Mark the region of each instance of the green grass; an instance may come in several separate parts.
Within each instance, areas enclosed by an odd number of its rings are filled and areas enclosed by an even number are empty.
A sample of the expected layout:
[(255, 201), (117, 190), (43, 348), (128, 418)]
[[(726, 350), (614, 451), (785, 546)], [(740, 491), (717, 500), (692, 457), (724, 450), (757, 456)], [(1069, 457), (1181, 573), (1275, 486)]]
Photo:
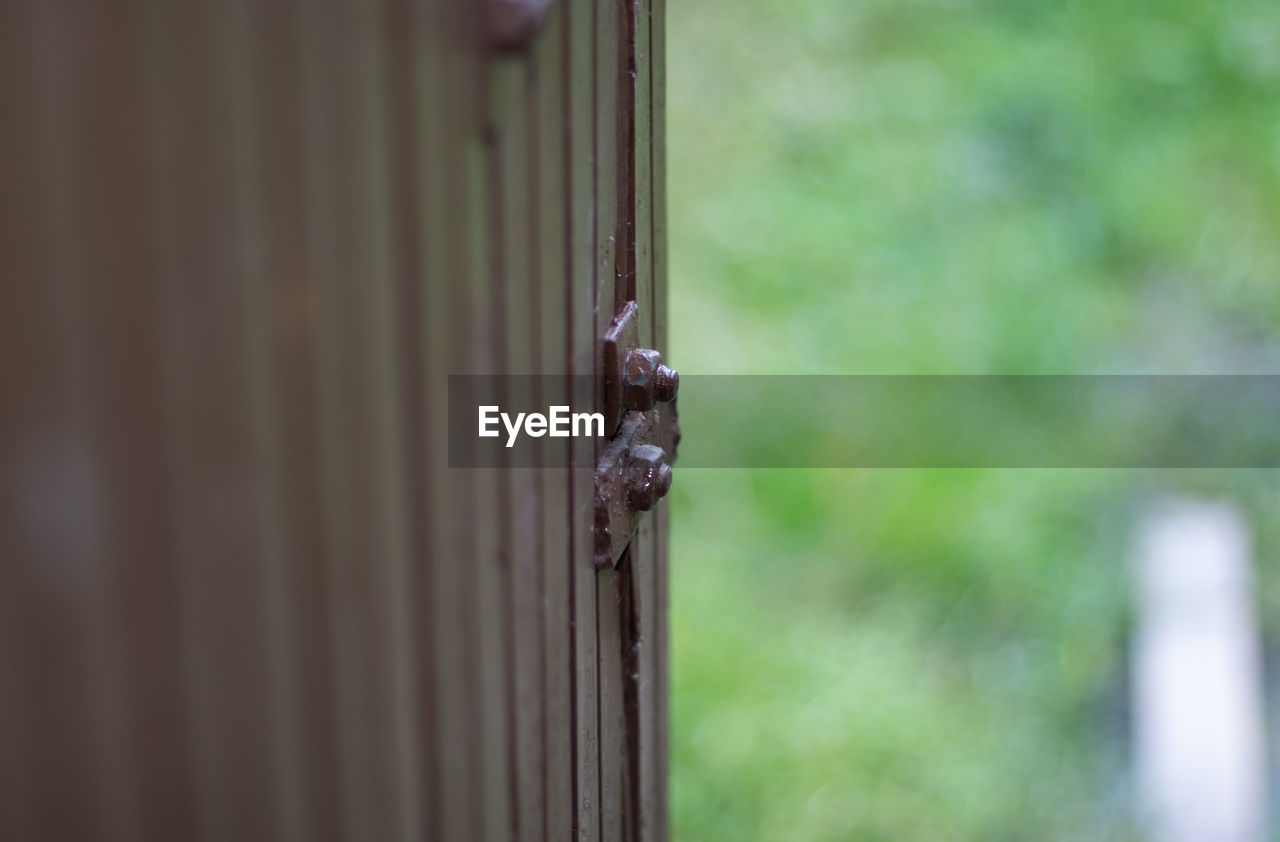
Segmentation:
[[(673, 360), (687, 373), (1031, 373), (1280, 371), (1280, 224), (1280, 8), (1269, 2), (1173, 2), (1143, 7), (1120, 3), (703, 0), (669, 5), (669, 137)], [(1126, 544), (1135, 514), (1148, 496), (1170, 490), (1234, 498), (1249, 512), (1259, 539), (1264, 610), (1274, 604), (1274, 472), (972, 471), (679, 471), (674, 489), (672, 791), (675, 838), (684, 842), (806, 840), (1088, 840), (1130, 838), (1125, 761)], [(688, 441), (717, 431), (685, 427)]]

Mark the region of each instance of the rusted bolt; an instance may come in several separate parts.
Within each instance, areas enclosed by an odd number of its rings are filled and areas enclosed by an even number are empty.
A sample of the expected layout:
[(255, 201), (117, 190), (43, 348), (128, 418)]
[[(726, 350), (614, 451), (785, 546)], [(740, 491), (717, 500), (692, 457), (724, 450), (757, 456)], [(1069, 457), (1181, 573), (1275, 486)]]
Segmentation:
[(624, 368), (623, 403), (627, 410), (648, 411), (657, 402), (667, 402), (673, 400), (678, 390), (679, 378), (677, 371), (662, 364), (660, 352), (650, 349), (634, 349), (628, 354)]
[(540, 27), (546, 17), (552, 0), (487, 0), (485, 6), (486, 24), (489, 37), (495, 47), (505, 50), (515, 50), (523, 46)]
[(653, 508), (661, 498), (667, 494), (671, 485), (672, 473), (666, 454), (660, 446), (646, 444), (632, 447), (628, 455), (625, 477), (625, 485), (630, 506), (635, 510), (647, 511)]

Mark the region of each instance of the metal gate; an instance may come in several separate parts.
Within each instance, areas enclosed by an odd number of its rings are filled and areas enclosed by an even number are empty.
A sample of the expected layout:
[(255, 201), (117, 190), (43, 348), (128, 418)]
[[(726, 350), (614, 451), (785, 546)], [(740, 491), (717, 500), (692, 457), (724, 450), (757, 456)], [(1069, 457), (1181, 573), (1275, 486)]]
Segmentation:
[[(538, 26), (498, 29), (541, 5), (395, 0), (119, 0), (29, 0), (11, 5), (0, 33), (0, 234), (5, 272), (0, 358), (0, 840), (653, 840), (665, 838), (666, 504), (636, 518), (638, 533), (597, 571), (595, 476), (591, 468), (449, 469), (445, 402), (449, 374), (603, 374), (603, 340), (620, 314), (634, 313), (634, 343), (661, 349), (666, 336), (663, 126), (663, 0), (555, 0)], [(573, 439), (581, 466), (593, 462), (593, 440)]]

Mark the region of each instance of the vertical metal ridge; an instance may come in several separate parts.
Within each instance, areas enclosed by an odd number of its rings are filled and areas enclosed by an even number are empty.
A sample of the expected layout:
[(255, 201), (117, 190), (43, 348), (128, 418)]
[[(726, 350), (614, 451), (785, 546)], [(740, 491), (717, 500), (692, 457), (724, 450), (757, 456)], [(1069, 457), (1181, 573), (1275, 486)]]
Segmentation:
[[(664, 834), (657, 818), (661, 810), (664, 759), (659, 742), (660, 722), (657, 675), (661, 661), (659, 650), (660, 597), (656, 589), (658, 567), (661, 562), (661, 518), (666, 506), (660, 504), (648, 517), (632, 546), (630, 588), (634, 613), (627, 628), (635, 635), (635, 667), (626, 669), (629, 694), (627, 706), (631, 769), (631, 818), (628, 829), (637, 839), (653, 842)], [(654, 24), (651, 0), (639, 0), (630, 5), (630, 55), (632, 72), (624, 82), (631, 85), (632, 101), (628, 112), (633, 115), (628, 158), (632, 170), (633, 192), (631, 199), (635, 276), (634, 295), (641, 312), (640, 339), (648, 347), (668, 350), (659, 310), (663, 280), (655, 273), (655, 218), (654, 123), (653, 98), (657, 87), (654, 64)]]
[[(572, 374), (597, 378), (599, 371), (597, 344), (600, 281), (597, 266), (597, 203), (598, 165), (597, 144), (596, 3), (591, 0), (567, 0), (567, 68), (570, 140), (567, 153), (571, 214), (569, 222), (572, 305), (570, 312), (572, 328)], [(573, 722), (576, 742), (574, 760), (574, 826), (576, 842), (589, 842), (600, 839), (600, 761), (597, 671), (597, 618), (596, 579), (591, 558), (591, 511), (593, 496), (593, 478), (590, 466), (595, 456), (595, 441), (575, 441), (575, 466), (572, 470), (571, 529), (574, 549), (569, 573), (572, 584)]]
[(414, 130), (420, 146), (422, 166), (415, 184), (423, 212), (420, 241), (424, 271), (425, 360), (425, 466), (429, 506), (421, 513), (429, 541), (422, 573), (430, 674), (423, 691), (430, 700), (423, 743), (436, 786), (429, 792), (427, 840), (476, 839), (467, 807), (471, 778), (466, 765), (475, 755), (467, 750), (473, 712), (466, 704), (467, 681), (460, 621), (462, 577), (472, 575), (456, 552), (455, 505), (464, 494), (447, 469), (446, 399), (448, 374), (460, 370), (457, 331), (449, 328), (463, 323), (464, 296), (456, 293), (459, 244), (457, 234), (458, 167), (448, 165), (457, 161), (458, 127), (437, 123), (438, 114), (446, 113), (451, 91), (448, 81), (459, 56), (443, 2), (412, 5), (415, 33), (421, 33), (421, 47), (414, 52), (417, 87)]
[[(394, 186), (392, 193), (396, 263), (395, 282), (401, 406), (400, 444), (406, 466), (405, 510), (418, 514), (407, 517), (406, 553), (413, 566), (403, 571), (399, 588), (417, 616), (426, 617), (432, 601), (430, 576), (424, 575), (431, 562), (426, 516), (431, 504), (429, 481), (429, 449), (424, 445), (427, 411), (424, 332), (423, 247), (416, 241), (424, 221), (418, 193), (421, 180), (417, 126), (419, 101), (414, 62), (419, 26), (408, 0), (389, 0), (381, 29), (385, 86), (387, 90), (388, 155)], [(403, 840), (434, 838), (439, 831), (424, 830), (436, 818), (436, 773), (422, 748), (432, 744), (430, 737), (436, 713), (434, 675), (431, 666), (435, 635), (431, 622), (422, 622), (412, 630), (400, 629), (399, 657), (417, 661), (417, 670), (408, 677), (417, 702), (401, 715), (419, 715), (398, 741), (407, 804), (400, 829)]]
[[(434, 571), (435, 599), (433, 617), (437, 618), (437, 667), (448, 684), (440, 699), (441, 769), (455, 772), (440, 779), (448, 789), (440, 798), (442, 839), (483, 839), (484, 827), (484, 761), (480, 618), (477, 605), (480, 542), (475, 523), (464, 519), (489, 513), (483, 508), (479, 471), (441, 472), (437, 475), (443, 509), (438, 515), (444, 553)], [(435, 348), (444, 351), (447, 373), (481, 373), (478, 349), (483, 347), (480, 295), (484, 292), (477, 220), (484, 217), (476, 183), (479, 178), (474, 122), (462, 121), (439, 124), (441, 155), (431, 171), (441, 189), (425, 194), (434, 200), (434, 219), (439, 228), (437, 274), (430, 289), (445, 303), (433, 310)], [(467, 113), (470, 98), (478, 95), (481, 83), (471, 56), (458, 36), (459, 12), (456, 3), (442, 2), (436, 8), (440, 30), (436, 47), (442, 66), (433, 86), (440, 113)], [(436, 441), (447, 447), (445, 406), (436, 405)], [(472, 80), (469, 86), (457, 86), (456, 79)], [(444, 376), (435, 382), (446, 385)]]
[[(180, 110), (172, 97), (148, 100), (142, 92), (157, 28), (164, 31), (164, 20), (131, 6), (101, 11), (103, 18), (86, 27), (94, 47), (112, 56), (103, 62), (93, 51), (78, 57), (94, 81), (85, 83), (81, 119), (106, 132), (71, 131), (73, 137), (93, 139), (76, 174), (84, 200), (84, 231), (74, 247), (90, 257), (95, 283), (87, 285), (85, 308), (92, 316), (83, 341), (95, 350), (84, 363), (84, 382), (90, 385), (83, 414), (94, 427), (102, 494), (109, 499), (105, 534), (99, 536), (105, 578), (99, 585), (103, 642), (111, 651), (101, 669), (102, 678), (119, 688), (120, 744), (103, 753), (113, 758), (120, 776), (106, 791), (127, 824), (119, 830), (127, 838), (166, 838), (195, 823), (195, 798), (184, 690), (182, 571), (174, 562), (182, 544), (179, 513), (190, 507), (186, 491), (175, 484), (165, 450), (156, 447), (170, 428), (173, 395), (166, 361), (173, 348), (165, 293), (174, 282), (161, 271), (167, 258), (180, 259), (185, 246), (181, 215), (163, 232), (172, 238), (161, 251), (151, 248), (157, 221), (146, 214), (121, 214), (120, 197), (134, 197), (145, 204), (162, 197), (171, 175), (152, 165), (142, 152), (164, 145), (164, 135)], [(122, 58), (133, 66), (126, 71), (116, 63)]]
[[(624, 304), (635, 297), (635, 226), (634, 101), (635, 69), (632, 3), (627, 0), (613, 0), (595, 5), (596, 155), (596, 260), (603, 291), (598, 300), (597, 331), (603, 333)], [(627, 756), (626, 679), (623, 672), (624, 642), (619, 599), (622, 589), (618, 577), (630, 575), (630, 565), (617, 567), (596, 574), (597, 673), (600, 797), (600, 831), (602, 839), (626, 838), (629, 829), (631, 763)]]
[[(604, 273), (599, 260), (600, 164), (599, 128), (600, 124), (599, 49), (599, 3), (591, 3), (591, 45), (592, 161), (592, 283), (594, 299), (593, 321), (596, 326), (592, 343), (594, 366), (594, 382), (599, 382), (601, 371), (600, 353), (598, 349), (600, 326), (605, 316), (601, 312), (600, 289), (605, 280), (596, 276)], [(592, 575), (592, 600), (595, 607), (593, 622), (595, 690), (594, 731), (596, 735), (595, 758), (597, 804), (596, 809), (597, 839), (604, 840), (608, 838), (605, 831), (604, 736), (602, 717), (600, 613), (600, 575)], [(609, 265), (610, 273), (615, 272), (614, 267)], [(615, 278), (609, 278), (608, 283), (612, 284)]]
[[(143, 27), (144, 57), (149, 144), (142, 150), (149, 164), (147, 202), (152, 265), (158, 278), (182, 278), (183, 253), (176, 126), (181, 122), (179, 85), (173, 69), (175, 46), (169, 36), (164, 3), (148, 2), (145, 8)], [(201, 653), (197, 648), (194, 611), (194, 534), (190, 512), (179, 505), (170, 516), (173, 539), (168, 556), (176, 581), (175, 601), (179, 619), (175, 635), (180, 661), (175, 679), (181, 691), (182, 742), (186, 747), (193, 789), (191, 822), (196, 842), (211, 838), (219, 795), (212, 763), (210, 715), (199, 668)], [(161, 386), (164, 416), (163, 433), (159, 442), (168, 484), (174, 494), (194, 484), (194, 449), (189, 394), (192, 371), (185, 354), (185, 306), (182, 286), (175, 282), (159, 285), (157, 301), (163, 348)]]
[[(463, 556), (473, 559), (471, 583), (476, 652), (474, 700), (480, 718), (475, 723), (479, 745), (476, 791), (485, 795), (475, 799), (478, 839), (509, 839), (515, 796), (512, 779), (511, 677), (510, 650), (510, 501), (505, 489), (506, 465), (493, 469), (469, 471), (475, 488), (474, 553)], [(507, 356), (504, 263), (504, 245), (499, 207), (494, 206), (502, 194), (497, 138), (487, 107), (493, 82), (492, 65), (485, 54), (477, 54), (473, 90), (481, 106), (472, 140), (464, 144), (469, 160), (469, 182), (467, 186), (470, 249), (465, 282), (472, 294), (468, 325), (472, 345), (465, 365), (476, 374), (500, 374)]]
[(256, 517), (262, 556), (263, 626), (266, 631), (267, 689), (272, 742), (272, 774), (278, 791), (272, 807), (277, 838), (296, 841), (304, 838), (302, 767), (295, 712), (300, 698), (293, 656), (294, 613), (284, 557), (288, 550), (283, 521), (278, 408), (275, 403), (275, 365), (268, 341), (269, 287), (266, 246), (274, 229), (264, 204), (263, 168), (260, 147), (261, 128), (270, 118), (270, 102), (265, 110), (257, 92), (263, 66), (251, 26), (255, 21), (243, 0), (225, 6), (229, 16), (225, 66), (229, 74), (232, 171), (234, 175), (233, 215), (238, 227), (236, 237), (246, 250), (241, 292), (243, 311), (240, 317), (246, 329), (247, 395), (252, 457), (261, 470)]
[(264, 403), (265, 351), (255, 338), (257, 294), (264, 276), (262, 195), (257, 170), (260, 144), (253, 127), (254, 102), (244, 91), (248, 57), (232, 7), (193, 13), (156, 10), (154, 35), (164, 44), (163, 180), (173, 216), (164, 286), (170, 296), (167, 343), (174, 362), (165, 379), (177, 432), (173, 445), (181, 540), (181, 597), (185, 656), (178, 670), (184, 677), (205, 797), (200, 828), (211, 838), (238, 838), (268, 826), (279, 837), (289, 808), (286, 790), (297, 784), (281, 776), (289, 761), (280, 726), (284, 715), (277, 659), (282, 656), (277, 611), (273, 610), (272, 580), (283, 561), (270, 432), (270, 408)]
[(319, 289), (324, 247), (318, 242), (314, 203), (317, 197), (327, 197), (327, 186), (315, 180), (324, 177), (308, 139), (317, 117), (311, 95), (318, 88), (308, 60), (308, 38), (316, 38), (301, 10), (304, 1), (262, 6), (275, 50), (268, 81), (273, 87), (271, 116), (277, 128), (271, 135), (268, 199), (278, 223), (271, 241), (272, 302), (274, 357), (279, 368), (281, 449), (289, 490), (284, 513), (293, 542), (289, 556), (290, 581), (296, 596), (297, 644), (293, 653), (305, 701), (297, 710), (303, 754), (303, 792), (308, 806), (306, 832), (310, 840), (337, 839), (345, 831), (347, 801), (341, 784), (338, 699), (332, 688), (336, 669), (331, 625), (331, 579), (326, 559), (321, 418)]
[(395, 139), (405, 109), (402, 100), (393, 100), (390, 92), (403, 84), (388, 68), (387, 19), (382, 3), (361, 6), (360, 46), (363, 109), (355, 124), (365, 126), (359, 152), (353, 159), (357, 171), (365, 173), (360, 193), (369, 225), (360, 235), (367, 240), (367, 269), (374, 283), (363, 285), (354, 276), (348, 280), (354, 289), (368, 288), (369, 312), (357, 342), (368, 352), (362, 384), (369, 389), (367, 402), (370, 452), (361, 461), (371, 488), (366, 551), (382, 561), (363, 608), (368, 629), (367, 656), (379, 668), (367, 678), (375, 720), (373, 753), (379, 782), (374, 809), (383, 814), (378, 830), (383, 838), (415, 839), (421, 837), (421, 773), (417, 750), (417, 669), (412, 646), (415, 628), (409, 561), (415, 548), (407, 492), (414, 467), (406, 458), (405, 407), (415, 392), (406, 393), (404, 342), (415, 337), (402, 334), (400, 297), (404, 288), (403, 277), (414, 262), (406, 263), (397, 218), (402, 210), (413, 220), (417, 211), (411, 202), (412, 170), (401, 169), (395, 157)]
[[(673, 355), (677, 350), (669, 346), (667, 245), (666, 238), (666, 174), (665, 153), (666, 131), (665, 103), (666, 87), (666, 0), (647, 0), (649, 7), (649, 100), (650, 122), (647, 141), (650, 179), (650, 267), (652, 282), (651, 321), (655, 342)], [(649, 644), (653, 651), (653, 754), (657, 773), (654, 810), (650, 817), (651, 839), (663, 842), (669, 838), (667, 771), (669, 767), (668, 728), (668, 666), (669, 662), (668, 613), (669, 514), (671, 503), (667, 500), (653, 511), (654, 556), (651, 598), (654, 606), (653, 637)]]
[[(0, 31), (0, 114), (7, 129), (8, 154), (0, 158), (0, 183), (4, 183), (10, 202), (0, 202), (0, 253), (5, 254), (7, 270), (15, 277), (43, 280), (40, 243), (44, 227), (39, 159), (45, 151), (35, 119), (41, 105), (31, 15), (14, 16)], [(31, 731), (31, 688), (22, 686), (25, 674), (23, 609), (24, 569), (36, 551), (34, 530), (19, 508), (19, 495), (11, 491), (0, 510), (0, 555), (7, 560), (0, 564), (0, 747), (0, 838), (33, 838), (28, 735)], [(39, 403), (22, 368), (13, 364), (13, 360), (36, 358), (42, 345), (38, 328), (48, 317), (47, 284), (17, 285), (7, 297), (6, 317), (13, 322), (0, 332), (0, 387), (11, 402), (11, 409), (0, 414), (0, 467), (13, 476), (17, 475), (21, 436), (28, 425), (24, 403)]]
[[(564, 237), (564, 339), (566, 351), (562, 371), (566, 376), (566, 401), (572, 405), (578, 352), (575, 342), (576, 324), (580, 318), (574, 305), (575, 272), (574, 249), (575, 170), (573, 132), (574, 105), (572, 79), (572, 20), (575, 6), (568, 0), (559, 3), (559, 22), (561, 43), (560, 70), (562, 109), (560, 116), (563, 128), (563, 181), (562, 185)], [(568, 637), (568, 698), (569, 732), (570, 826), (573, 840), (577, 840), (579, 791), (578, 770), (579, 739), (577, 689), (576, 603), (575, 592), (577, 554), (575, 477), (577, 472), (574, 466), (575, 445), (571, 439), (565, 443), (570, 462), (565, 474), (567, 501), (564, 524), (569, 536), (565, 563), (566, 569)]]
[[(503, 743), (503, 796), (507, 800), (506, 829), (512, 839), (519, 839), (518, 819), (519, 815), (515, 684), (514, 641), (512, 618), (514, 611), (512, 563), (512, 509), (508, 488), (511, 476), (510, 464), (504, 458), (490, 486), (496, 493), (496, 516), (494, 524), (498, 539), (491, 553), (483, 553), (479, 559), (483, 571), (493, 576), (481, 584), (479, 615), (484, 616), (484, 608), (497, 602), (496, 630), (502, 678), (508, 691), (502, 695), (501, 706), (505, 727)], [(503, 215), (504, 184), (499, 127), (491, 121), (485, 127), (480, 141), (483, 173), (484, 213), (481, 218), (489, 244), (485, 265), (489, 292), (488, 311), (490, 317), (492, 358), (483, 370), (489, 374), (507, 374), (509, 355), (507, 304), (509, 278), (506, 260), (506, 227)], [(491, 72), (485, 74), (486, 83), (481, 95), (492, 101), (494, 80)], [(499, 404), (509, 405), (513, 396), (504, 388), (500, 388)], [(493, 817), (486, 838), (493, 839), (501, 821)], [(489, 799), (501, 797), (491, 787)]]
[[(543, 363), (543, 319), (541, 310), (542, 286), (551, 283), (551, 279), (544, 277), (541, 256), (543, 230), (539, 173), (540, 165), (540, 98), (536, 54), (529, 64), (525, 82), (526, 98), (524, 109), (526, 206), (521, 212), (529, 222), (527, 241), (528, 246), (530, 334), (528, 351), (532, 374), (544, 375), (548, 373)], [(540, 840), (546, 840), (548, 776), (547, 761), (547, 638), (545, 622), (546, 604), (545, 566), (546, 562), (545, 497), (541, 483), (547, 469), (540, 459), (530, 478), (534, 509), (531, 517), (534, 531), (532, 568), (534, 581), (533, 618), (536, 644), (534, 673), (537, 677), (537, 740), (532, 742), (538, 752), (533, 786), (537, 788), (536, 799), (531, 793), (529, 799), (537, 811), (534, 830)], [(544, 379), (535, 382), (536, 395), (533, 405), (540, 407), (550, 405)]]
[[(111, 600), (118, 593), (115, 546), (102, 546), (119, 532), (107, 519), (116, 511), (104, 497), (109, 476), (99, 446), (107, 442), (101, 393), (91, 377), (101, 364), (92, 347), (102, 332), (91, 305), (91, 251), (108, 261), (91, 212), (107, 191), (93, 168), (101, 149), (86, 145), (76, 129), (91, 122), (96, 105), (85, 90), (114, 91), (128, 72), (128, 54), (107, 54), (100, 77), (89, 79), (72, 56), (85, 46), (96, 57), (116, 44), (130, 17), (127, 8), (98, 48), (78, 43), (58, 25), (68, 10), (53, 4), (23, 11), (14, 28), (20, 39), (15, 55), (27, 58), (22, 78), (30, 80), (28, 111), (10, 116), (30, 123), (29, 148), (5, 155), (31, 193), (9, 199), (24, 206), (22, 215), (3, 222), (26, 228), (27, 240), (14, 240), (5, 257), (18, 263), (3, 344), (9, 352), (0, 367), (10, 405), (0, 423), (5, 432), (3, 462), (12, 482), (13, 538), (17, 544), (4, 572), (6, 596), (23, 645), (10, 653), (23, 678), (9, 702), (22, 716), (16, 749), (23, 786), (15, 823), (48, 839), (73, 838), (92, 829), (117, 837), (129, 828), (134, 801), (128, 779), (133, 770), (120, 680), (119, 614)], [(102, 150), (120, 140), (126, 126), (102, 126)], [(78, 797), (86, 809), (72, 816), (56, 800)], [(120, 178), (137, 174), (122, 166)], [(19, 271), (25, 254), (28, 273)], [(127, 778), (112, 786), (116, 774)]]
[[(531, 239), (538, 276), (536, 333), (540, 350), (538, 373), (559, 376), (546, 382), (540, 404), (571, 404), (573, 400), (571, 381), (564, 377), (571, 362), (568, 331), (571, 277), (567, 256), (569, 197), (565, 172), (568, 130), (564, 117), (566, 98), (564, 63), (567, 58), (564, 35), (565, 3), (552, 6), (548, 24), (535, 46), (532, 72), (535, 95), (528, 105), (532, 116), (530, 190), (537, 198), (531, 201), (529, 215), (538, 221)], [(563, 463), (554, 458), (538, 472), (538, 497), (539, 665), (541, 701), (539, 793), (541, 804), (540, 839), (567, 840), (571, 838), (573, 802), (571, 746), (575, 731), (569, 712), (571, 655), (569, 636), (572, 614), (566, 560), (573, 549), (568, 523), (571, 442), (566, 440), (559, 449)]]
[[(505, 790), (507, 802), (506, 822), (511, 839), (520, 839), (520, 733), (517, 709), (516, 569), (514, 483), (515, 473), (505, 459), (493, 481), (497, 496), (496, 520), (498, 539), (493, 557), (495, 579), (487, 582), (494, 591), (481, 596), (487, 602), (499, 600), (497, 640), (501, 651), (501, 666), (506, 691), (503, 695), (502, 708), (505, 725)], [(487, 233), (490, 244), (488, 266), (493, 355), (487, 373), (503, 375), (514, 373), (511, 368), (513, 354), (517, 351), (510, 335), (517, 320), (509, 318), (515, 280), (512, 262), (511, 226), (503, 213), (507, 206), (509, 176), (503, 154), (511, 120), (497, 120), (492, 113), (483, 135)], [(497, 74), (490, 72), (485, 93), (492, 106), (497, 97)], [(519, 396), (504, 388), (498, 401), (505, 406), (519, 401)]]
[(316, 331), (314, 347), (315, 361), (316, 429), (322, 539), (317, 547), (324, 571), (326, 610), (325, 628), (330, 660), (329, 688), (335, 717), (337, 786), (342, 839), (364, 839), (368, 825), (367, 777), (362, 759), (363, 740), (357, 697), (360, 677), (356, 659), (357, 630), (342, 565), (351, 555), (351, 539), (342, 492), (350, 483), (340, 452), (343, 420), (341, 410), (345, 397), (341, 392), (342, 350), (337, 341), (345, 314), (337, 307), (340, 229), (336, 226), (337, 188), (331, 176), (341, 165), (341, 152), (335, 152), (333, 139), (342, 128), (328, 100), (334, 89), (335, 53), (343, 48), (326, 28), (321, 9), (307, 3), (301, 3), (303, 52), (304, 144), (308, 266), (314, 278)]
[[(578, 325), (593, 314), (581, 314), (575, 304), (575, 290), (578, 280), (575, 258), (575, 211), (579, 198), (576, 188), (576, 167), (574, 134), (575, 104), (573, 78), (573, 23), (576, 5), (570, 0), (560, 2), (561, 78), (563, 145), (563, 178), (564, 268), (565, 353), (563, 372), (566, 376), (566, 402), (573, 403), (575, 375), (579, 374), (577, 361), (583, 356), (576, 340)], [(568, 652), (569, 779), (569, 825), (573, 841), (580, 840), (579, 819), (582, 794), (579, 777), (581, 747), (579, 720), (578, 675), (577, 570), (584, 560), (579, 553), (579, 532), (586, 532), (586, 524), (579, 524), (578, 511), (579, 490), (577, 481), (580, 471), (574, 467), (577, 445), (570, 439), (565, 445), (570, 457), (565, 479), (567, 498), (565, 525), (569, 539), (564, 561), (567, 586)]]
[(616, 205), (620, 212), (616, 221), (615, 261), (620, 258), (621, 266), (615, 270), (614, 312), (620, 311), (627, 301), (637, 300), (637, 223), (635, 210), (639, 192), (636, 170), (637, 141), (636, 134), (636, 92), (638, 73), (634, 14), (640, 6), (639, 0), (615, 0), (618, 31), (617, 39), (616, 96), (617, 131), (616, 140)]
[[(537, 188), (537, 72), (535, 51), (541, 42), (538, 38), (524, 55), (493, 59), (489, 76), (489, 120), (485, 135), (489, 184), (489, 222), (495, 360), (490, 370), (496, 374), (515, 375), (501, 402), (529, 409), (543, 404), (539, 383), (527, 376), (541, 372), (540, 283), (537, 243), (541, 227)], [(508, 785), (510, 792), (510, 832), (513, 837), (534, 842), (540, 834), (544, 806), (539, 796), (544, 777), (540, 773), (542, 746), (540, 734), (545, 702), (539, 686), (542, 651), (540, 582), (541, 568), (541, 510), (540, 475), (536, 468), (504, 469), (499, 475), (498, 527), (501, 539), (498, 549), (504, 668), (507, 691), (505, 716), (508, 738)]]

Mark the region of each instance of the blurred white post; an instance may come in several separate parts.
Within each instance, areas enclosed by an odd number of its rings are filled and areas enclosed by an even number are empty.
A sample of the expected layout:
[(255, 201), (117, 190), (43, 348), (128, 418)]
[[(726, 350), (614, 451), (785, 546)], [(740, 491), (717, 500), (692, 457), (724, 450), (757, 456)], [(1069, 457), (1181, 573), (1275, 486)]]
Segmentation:
[(1133, 655), (1133, 703), (1136, 779), (1141, 825), (1151, 842), (1261, 842), (1264, 838), (1267, 812), (1262, 670), (1251, 582), (1251, 547), (1245, 525), (1233, 506), (1172, 499), (1151, 510), (1140, 527), (1136, 561), (1137, 625)]

